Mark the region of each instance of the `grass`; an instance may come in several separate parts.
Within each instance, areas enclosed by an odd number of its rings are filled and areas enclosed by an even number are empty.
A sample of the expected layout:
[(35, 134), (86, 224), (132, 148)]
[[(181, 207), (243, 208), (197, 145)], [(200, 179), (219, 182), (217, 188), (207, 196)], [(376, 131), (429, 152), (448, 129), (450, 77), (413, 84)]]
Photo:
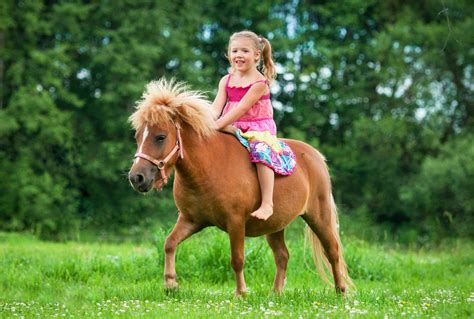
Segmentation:
[(465, 318), (474, 317), (474, 248), (472, 243), (459, 242), (429, 250), (400, 248), (393, 245), (371, 243), (351, 238), (345, 238), (345, 254), (349, 269), (358, 289), (346, 298), (337, 298), (333, 288), (322, 285), (310, 264), (310, 255), (305, 258), (301, 226), (297, 224), (289, 232), (287, 240), (290, 252), (287, 283), (284, 295), (270, 294), (274, 272), (273, 257), (263, 238), (249, 239), (246, 243), (246, 278), (250, 292), (245, 298), (233, 297), (234, 282), (229, 260), (229, 246), (226, 234), (214, 229), (208, 229), (185, 242), (178, 248), (177, 265), (180, 288), (177, 292), (166, 292), (162, 286), (164, 230), (158, 232), (153, 243), (147, 242), (141, 244), (79, 243), (75, 242), (63, 243), (42, 242), (30, 236), (0, 233), (0, 318), (30, 317), (53, 318), (57, 317), (80, 318), (142, 317), (149, 318), (205, 318), (212, 317), (237, 318), (288, 317), (301, 318), (349, 318), (353, 317), (374, 318)]

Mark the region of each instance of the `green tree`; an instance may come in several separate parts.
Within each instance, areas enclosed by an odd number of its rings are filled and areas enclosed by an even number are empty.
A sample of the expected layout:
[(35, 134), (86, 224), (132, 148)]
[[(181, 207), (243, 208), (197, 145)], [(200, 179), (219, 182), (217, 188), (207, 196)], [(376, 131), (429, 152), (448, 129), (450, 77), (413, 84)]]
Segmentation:
[[(422, 228), (411, 222), (416, 218), (402, 203), (400, 193), (403, 186), (417, 175), (424, 158), (437, 153), (439, 146), (452, 136), (471, 130), (473, 99), (472, 88), (472, 38), (468, 35), (474, 21), (469, 13), (474, 9), (472, 3), (467, 1), (423, 1), (415, 4), (403, 1), (388, 1), (384, 2), (347, 0), (340, 2), (326, 1), (315, 3), (308, 1), (299, 1), (294, 14), (292, 41), (295, 49), (287, 53), (289, 57), (284, 66), (286, 73), (280, 81), (282, 88), (277, 98), (284, 104), (279, 123), (284, 134), (304, 139), (321, 148), (329, 159), (339, 203), (350, 213), (367, 215), (376, 222), (390, 226), (394, 230), (407, 225), (417, 228)], [(426, 209), (423, 214), (431, 215)]]
[(5, 187), (0, 196), (1, 228), (9, 230), (32, 230), (41, 235), (58, 235), (62, 232), (67, 232), (75, 227), (74, 215), (77, 207), (78, 193), (74, 186), (76, 180), (74, 164), (74, 139), (72, 114), (70, 110), (62, 109), (56, 101), (63, 101), (75, 108), (80, 105), (73, 92), (69, 91), (61, 79), (71, 76), (70, 60), (63, 48), (49, 45), (43, 40), (42, 35), (52, 32), (50, 24), (42, 19), (43, 5), (36, 1), (8, 2), (2, 5), (9, 9), (9, 15), (0, 32), (5, 36), (1, 59), (5, 71), (2, 75), (2, 100), (4, 105), (0, 112), (1, 123), (0, 128), (0, 164), (2, 168), (0, 175)]

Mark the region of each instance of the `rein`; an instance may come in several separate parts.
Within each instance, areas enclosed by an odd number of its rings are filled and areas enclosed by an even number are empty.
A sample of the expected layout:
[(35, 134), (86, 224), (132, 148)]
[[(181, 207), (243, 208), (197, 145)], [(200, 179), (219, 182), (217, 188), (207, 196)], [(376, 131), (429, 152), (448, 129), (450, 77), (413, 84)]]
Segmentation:
[(133, 158), (139, 157), (148, 161), (155, 165), (160, 171), (161, 175), (161, 180), (163, 180), (163, 186), (167, 184), (168, 180), (168, 177), (165, 172), (165, 166), (175, 153), (179, 151), (179, 158), (184, 158), (182, 145), (182, 141), (180, 133), (180, 125), (175, 123), (176, 131), (176, 143), (174, 147), (170, 152), (164, 159), (160, 160), (154, 158), (142, 152), (136, 153)]

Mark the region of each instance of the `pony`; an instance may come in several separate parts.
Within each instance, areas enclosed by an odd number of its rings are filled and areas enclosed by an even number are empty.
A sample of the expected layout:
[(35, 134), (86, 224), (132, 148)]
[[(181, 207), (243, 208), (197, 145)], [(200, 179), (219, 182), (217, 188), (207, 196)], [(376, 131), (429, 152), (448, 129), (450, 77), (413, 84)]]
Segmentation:
[(276, 176), (274, 190), (274, 214), (265, 222), (249, 215), (257, 208), (261, 200), (255, 165), (250, 162), (247, 151), (234, 136), (216, 130), (215, 123), (210, 107), (210, 103), (202, 92), (189, 90), (185, 83), (162, 79), (148, 83), (140, 100), (136, 102), (135, 110), (129, 119), (136, 133), (137, 150), (128, 176), (132, 187), (143, 194), (154, 188), (161, 189), (165, 186), (171, 174), (175, 172), (173, 191), (174, 200), (179, 212), (176, 224), (164, 243), (165, 260), (164, 273), (164, 284), (167, 289), (177, 288), (175, 265), (175, 255), (178, 244), (208, 226), (215, 226), (228, 233), (231, 247), (231, 265), (235, 274), (236, 286), (235, 295), (239, 296), (247, 292), (244, 276), (244, 240), (246, 236), (254, 237), (264, 235), (273, 253), (276, 266), (273, 291), (279, 293), (283, 291), (289, 254), (284, 238), (284, 228), (299, 216), (307, 223), (306, 234), (309, 239), (314, 262), (321, 278), (328, 283), (327, 271), (332, 271), (336, 292), (343, 295), (353, 284), (348, 274), (338, 230), (338, 219), (327, 165), (322, 154), (308, 144), (296, 140), (284, 139), (296, 155), (297, 167), (290, 176)]

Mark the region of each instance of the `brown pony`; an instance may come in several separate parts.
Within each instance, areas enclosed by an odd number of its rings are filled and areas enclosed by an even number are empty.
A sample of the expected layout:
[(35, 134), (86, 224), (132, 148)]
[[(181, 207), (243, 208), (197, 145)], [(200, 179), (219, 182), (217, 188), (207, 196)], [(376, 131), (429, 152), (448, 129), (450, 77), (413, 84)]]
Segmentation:
[(321, 277), (327, 282), (326, 269), (331, 268), (337, 293), (345, 293), (347, 287), (352, 285), (343, 256), (338, 230), (337, 214), (331, 190), (330, 179), (324, 157), (314, 148), (300, 141), (286, 140), (296, 155), (297, 167), (292, 175), (285, 177), (276, 175), (274, 190), (274, 213), (266, 222), (249, 216), (258, 207), (261, 200), (255, 165), (250, 162), (247, 150), (231, 135), (216, 131), (209, 103), (201, 93), (187, 90), (184, 84), (162, 79), (149, 83), (130, 120), (135, 130), (138, 147), (134, 162), (129, 173), (129, 179), (134, 189), (140, 192), (147, 192), (154, 187), (160, 189), (165, 185), (170, 174), (175, 170), (174, 189), (174, 200), (180, 212), (175, 227), (165, 241), (165, 258), (164, 279), (166, 288), (176, 288), (175, 253), (178, 244), (208, 226), (217, 226), (229, 234), (231, 249), (231, 263), (236, 279), (236, 295), (244, 294), (247, 290), (243, 272), (244, 262), (244, 238), (265, 235), (274, 255), (276, 270), (273, 290), (280, 293), (283, 289), (289, 255), (284, 239), (284, 228), (297, 217), (301, 216), (309, 227), (306, 231), (309, 238), (315, 263)]

